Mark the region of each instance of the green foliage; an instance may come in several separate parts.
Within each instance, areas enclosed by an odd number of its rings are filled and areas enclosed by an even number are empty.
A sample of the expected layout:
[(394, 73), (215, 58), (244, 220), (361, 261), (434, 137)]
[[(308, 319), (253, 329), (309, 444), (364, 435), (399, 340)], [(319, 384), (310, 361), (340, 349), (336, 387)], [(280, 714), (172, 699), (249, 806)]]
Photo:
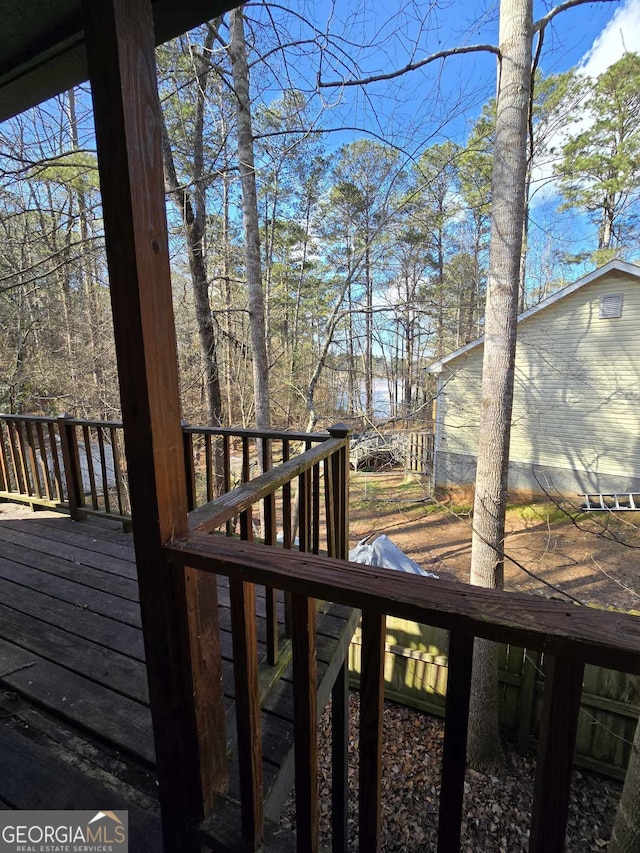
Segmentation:
[(563, 160), (560, 166), (561, 184), (565, 208), (587, 211), (598, 228), (598, 250), (607, 250), (630, 245), (638, 233), (638, 206), (640, 182), (640, 55), (627, 53), (594, 81), (579, 77), (574, 83), (582, 88), (583, 98), (577, 124), (578, 128), (586, 119), (587, 127), (573, 132), (563, 149)]

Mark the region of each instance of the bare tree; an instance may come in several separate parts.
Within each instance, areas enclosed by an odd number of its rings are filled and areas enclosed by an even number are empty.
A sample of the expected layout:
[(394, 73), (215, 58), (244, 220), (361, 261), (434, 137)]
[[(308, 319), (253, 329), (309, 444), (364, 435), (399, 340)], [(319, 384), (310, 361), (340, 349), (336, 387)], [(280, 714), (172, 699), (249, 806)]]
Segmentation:
[(253, 361), (256, 426), (260, 429), (268, 429), (270, 425), (269, 373), (267, 356), (264, 301), (260, 247), (260, 239), (249, 85), (249, 70), (247, 61), (242, 6), (229, 12), (230, 40), (228, 47), (235, 93), (238, 146), (238, 156), (241, 182), (248, 300)]

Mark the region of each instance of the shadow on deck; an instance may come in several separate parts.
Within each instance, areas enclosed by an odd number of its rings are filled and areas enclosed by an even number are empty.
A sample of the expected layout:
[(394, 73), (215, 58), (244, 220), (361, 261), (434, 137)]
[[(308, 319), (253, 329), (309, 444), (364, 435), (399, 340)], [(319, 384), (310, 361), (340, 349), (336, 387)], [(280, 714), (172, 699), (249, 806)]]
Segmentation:
[[(32, 513), (12, 508), (0, 516), (0, 710), (0, 809), (128, 809), (132, 851), (160, 851), (162, 844), (154, 760), (154, 752), (132, 538), (111, 521), (76, 522), (52, 512)], [(265, 814), (275, 821), (293, 784), (293, 696), (290, 641), (281, 641), (281, 656), (275, 668), (266, 664), (266, 628), (264, 588), (258, 588), (256, 609), (262, 714)], [(317, 619), (318, 707), (323, 709), (346, 654), (356, 618), (350, 608), (333, 604), (322, 608)], [(236, 737), (231, 621), (227, 578), (218, 577), (218, 586), (228, 749), (233, 756)], [(230, 791), (223, 809), (233, 822), (239, 819), (239, 787), (237, 761), (231, 760)], [(284, 604), (278, 600), (279, 632), (283, 635)], [(215, 849), (226, 849), (223, 838), (209, 838)]]

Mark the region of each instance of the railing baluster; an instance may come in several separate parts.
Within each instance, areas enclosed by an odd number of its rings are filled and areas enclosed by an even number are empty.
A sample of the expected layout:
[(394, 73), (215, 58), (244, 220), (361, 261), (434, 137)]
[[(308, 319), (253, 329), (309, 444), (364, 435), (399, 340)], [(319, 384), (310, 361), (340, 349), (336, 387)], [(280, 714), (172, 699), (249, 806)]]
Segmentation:
[(118, 435), (115, 427), (110, 427), (110, 433), (113, 461), (116, 484), (116, 491), (119, 514), (125, 516), (125, 508), (123, 482), (120, 460), (120, 455), (118, 445)]
[(320, 465), (314, 465), (311, 472), (312, 486), (312, 552), (316, 554), (320, 553)]
[[(312, 542), (311, 515), (312, 508), (311, 503), (312, 494), (311, 489), (310, 471), (306, 470), (298, 477), (298, 517), (299, 550), (306, 553), (311, 551)], [(305, 441), (305, 451), (308, 450), (308, 443)]]
[(336, 540), (336, 528), (334, 480), (335, 455), (329, 458), (324, 460), (324, 484), (326, 527), (327, 549), (327, 553), (329, 557), (333, 557), (337, 556)]
[(545, 659), (545, 687), (541, 720), (529, 849), (530, 853), (560, 853), (564, 850), (573, 760), (585, 664), (560, 657), (552, 657), (548, 655)]
[(55, 494), (58, 502), (62, 503), (65, 499), (64, 489), (60, 463), (58, 443), (60, 437), (59, 428), (57, 436), (54, 421), (49, 421), (48, 426), (48, 432), (50, 449), (53, 465)]
[(263, 832), (263, 793), (260, 712), (255, 611), (255, 586), (235, 578), (229, 577), (229, 587), (231, 608), (237, 732), (241, 798), (242, 834), (245, 849), (254, 851), (260, 843)]
[[(252, 508), (251, 507), (240, 513), (240, 520), (241, 538), (246, 541), (253, 541), (253, 519)], [(250, 478), (250, 454), (249, 441), (247, 437), (243, 437), (242, 442), (242, 482), (248, 482)]]
[(15, 481), (16, 491), (21, 494), (25, 493), (19, 465), (19, 454), (16, 440), (15, 429), (15, 423), (11, 421), (7, 421), (7, 430), (9, 442), (9, 447), (13, 472)]
[(213, 500), (215, 492), (213, 485), (213, 466), (212, 443), (212, 438), (210, 434), (205, 434), (204, 438), (205, 446), (205, 470), (206, 498), (207, 502)]
[(2, 423), (0, 423), (0, 473), (2, 479), (0, 485), (2, 491), (9, 492), (12, 490), (11, 485), (9, 463), (6, 451), (4, 433), (4, 427)]
[[(231, 467), (230, 438), (226, 433), (223, 437), (223, 491), (225, 494), (231, 491)], [(234, 527), (233, 523), (230, 519), (226, 524), (226, 536), (232, 536), (234, 532)]]
[[(283, 547), (289, 551), (292, 547), (292, 536), (291, 532), (292, 518), (291, 483), (287, 482), (283, 487), (283, 508), (282, 512), (283, 522)], [(285, 463), (290, 459), (290, 444), (288, 440), (283, 440), (282, 445), (282, 462)]]
[(375, 853), (380, 850), (381, 838), (381, 777), (382, 733), (384, 690), (384, 650), (386, 618), (383, 614), (363, 609), (362, 618), (362, 638), (360, 696), (359, 771), (359, 838), (360, 850)]
[(196, 487), (195, 468), (193, 446), (193, 435), (185, 430), (184, 427), (190, 425), (183, 420), (183, 451), (186, 477), (187, 491), (187, 504), (189, 512), (196, 508)]
[(39, 453), (42, 466), (43, 480), (43, 484), (44, 490), (47, 500), (53, 500), (54, 491), (52, 481), (49, 462), (44, 434), (43, 425), (41, 421), (37, 421), (35, 425)]
[(438, 853), (459, 853), (460, 843), (467, 738), (474, 638), (472, 633), (460, 629), (451, 631), (449, 637), (447, 690), (445, 716), (445, 731), (442, 764), (438, 838)]
[(102, 494), (105, 512), (108, 514), (110, 513), (109, 483), (106, 461), (104, 438), (102, 427), (98, 425), (96, 428), (98, 443), (102, 481)]
[[(282, 492), (282, 500), (283, 546), (287, 550), (292, 550), (292, 514), (291, 485), (290, 481), (283, 485)], [(285, 617), (284, 634), (286, 638), (291, 638), (291, 594), (285, 591), (284, 598)], [(290, 459), (290, 443), (287, 439), (283, 439), (282, 444), (282, 460), (283, 464)]]
[(28, 461), (31, 472), (32, 482), (36, 497), (43, 498), (43, 493), (42, 484), (38, 462), (32, 422), (26, 420), (25, 425), (25, 429), (28, 448)]
[(346, 660), (340, 670), (332, 689), (331, 721), (332, 735), (332, 818), (332, 853), (345, 853), (348, 849), (348, 803), (349, 799), (348, 776), (349, 716), (349, 674)]
[(317, 768), (316, 658), (315, 637), (316, 601), (305, 596), (292, 595), (292, 624), (295, 766), (297, 849), (300, 853), (315, 853), (318, 849), (318, 801)]
[[(277, 591), (271, 587), (265, 587), (266, 604), (267, 654), (267, 662), (271, 665), (276, 665), (279, 656), (278, 639), (277, 598)], [(263, 512), (265, 528), (262, 532), (265, 545), (276, 546), (275, 513), (276, 515), (275, 494), (273, 490), (263, 501)], [(263, 438), (262, 443), (262, 465), (264, 473), (272, 468), (272, 447), (270, 438)]]
[(18, 456), (24, 489), (23, 491), (25, 495), (31, 496), (33, 492), (29, 475), (29, 468), (27, 459), (27, 455), (25, 447), (25, 439), (23, 431), (24, 423), (18, 420), (15, 424), (17, 442)]
[(85, 453), (91, 498), (92, 508), (95, 510), (99, 509), (98, 504), (93, 459), (93, 455), (91, 443), (90, 429), (88, 425), (83, 425), (82, 430)]

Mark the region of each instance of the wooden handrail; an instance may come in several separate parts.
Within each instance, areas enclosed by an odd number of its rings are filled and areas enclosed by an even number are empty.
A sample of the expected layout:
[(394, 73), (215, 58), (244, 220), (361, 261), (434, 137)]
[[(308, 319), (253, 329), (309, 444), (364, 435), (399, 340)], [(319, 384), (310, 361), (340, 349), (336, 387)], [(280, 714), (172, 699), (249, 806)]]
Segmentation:
[[(640, 674), (640, 618), (621, 613), (604, 612), (531, 595), (505, 592), (416, 576), (312, 554), (273, 549), (247, 542), (230, 541), (223, 537), (193, 533), (164, 547), (165, 556), (177, 565), (229, 576), (233, 584), (259, 583), (280, 588), (291, 594), (298, 608), (294, 615), (294, 646), (297, 650), (297, 663), (294, 667), (296, 784), (298, 849), (317, 850), (316, 738), (313, 706), (315, 657), (310, 629), (311, 599), (320, 598), (362, 609), (363, 636), (360, 721), (359, 827), (360, 849), (379, 850), (381, 841), (381, 782), (383, 671), (385, 614), (442, 627), (450, 631), (449, 687), (447, 692), (437, 853), (457, 853), (460, 846), (466, 745), (474, 636), (544, 650), (548, 663), (530, 835), (532, 853), (561, 853), (564, 849), (572, 766), (584, 664), (589, 663)], [(336, 849), (344, 849), (344, 767), (341, 759), (334, 778), (338, 816)], [(248, 796), (242, 812), (255, 810), (255, 790), (246, 767)], [(251, 737), (259, 735), (258, 716), (252, 715)], [(343, 724), (339, 713), (336, 728)]]
[(183, 431), (191, 434), (225, 436), (243, 438), (263, 438), (279, 440), (323, 442), (329, 440), (330, 436), (326, 433), (303, 433), (284, 430), (261, 430), (249, 428), (222, 427), (214, 426), (200, 426), (188, 424), (183, 424)]
[(506, 642), (630, 673), (640, 674), (640, 618), (623, 613), (597, 610), (538, 596), (482, 588), (463, 583), (438, 580), (306, 553), (277, 551), (258, 545), (195, 532), (164, 547), (168, 559), (178, 564), (229, 576), (241, 576), (243, 580), (272, 586), (292, 592), (451, 630), (466, 629), (476, 636), (500, 642)]
[(237, 487), (189, 513), (189, 529), (194, 532), (205, 533), (216, 529), (235, 516), (245, 511), (273, 492), (292, 481), (298, 476), (332, 455), (345, 445), (345, 439), (327, 437), (322, 443), (247, 482), (243, 482)]

